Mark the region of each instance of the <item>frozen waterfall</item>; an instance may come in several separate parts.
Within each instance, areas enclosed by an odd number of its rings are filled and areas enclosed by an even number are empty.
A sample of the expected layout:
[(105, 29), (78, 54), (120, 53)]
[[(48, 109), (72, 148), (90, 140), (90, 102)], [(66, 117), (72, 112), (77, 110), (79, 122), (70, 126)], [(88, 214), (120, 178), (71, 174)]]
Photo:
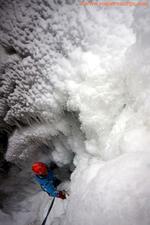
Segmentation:
[(31, 166), (34, 161), (42, 161), (48, 164), (55, 162), (59, 168), (55, 171), (62, 181), (61, 188), (67, 189), (71, 195), (65, 200), (57, 199), (46, 224), (48, 225), (150, 225), (150, 181), (148, 177), (150, 170), (150, 155), (149, 151), (150, 141), (150, 66), (149, 62), (150, 52), (149, 35), (150, 11), (149, 7), (115, 7), (81, 6), (79, 0), (0, 0), (0, 139), (0, 180), (0, 225), (40, 225), (45, 216), (51, 200), (38, 186), (35, 182), (31, 170)]

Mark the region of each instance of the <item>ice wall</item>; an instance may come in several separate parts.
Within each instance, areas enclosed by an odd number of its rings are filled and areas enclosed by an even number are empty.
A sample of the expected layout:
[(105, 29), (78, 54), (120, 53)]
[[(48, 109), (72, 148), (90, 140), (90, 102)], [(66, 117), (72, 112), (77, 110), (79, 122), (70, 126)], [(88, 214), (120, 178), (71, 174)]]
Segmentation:
[[(2, 85), (1, 89), (2, 95), (1, 105), (3, 118), (7, 123), (19, 127), (29, 125), (45, 123), (54, 124), (61, 119), (65, 111), (64, 110), (77, 113), (81, 126), (81, 130), (86, 135), (85, 147), (85, 151), (91, 154), (104, 158), (107, 139), (116, 119), (124, 108), (126, 103), (124, 95), (124, 74), (121, 70), (125, 51), (135, 41), (135, 37), (131, 28), (132, 18), (132, 9), (111, 9), (89, 8), (81, 7), (77, 1), (72, 4), (58, 3), (46, 1), (45, 2), (37, 1), (25, 2), (15, 1), (11, 3), (2, 1), (1, 13), (2, 17), (1, 24), (1, 43), (8, 57), (8, 62), (5, 60), (2, 73)], [(11, 145), (8, 154), (10, 158)], [(117, 12), (119, 19), (114, 16)]]
[[(92, 158), (88, 158), (84, 167), (81, 159), (80, 165), (72, 177), (72, 197), (70, 200), (68, 207), (67, 215), (64, 221), (65, 225), (72, 223), (73, 224), (94, 224), (98, 225), (109, 224), (119, 224), (123, 225), (138, 224), (143, 224), (148, 225), (150, 221), (149, 214), (149, 210), (150, 206), (148, 200), (150, 196), (148, 176), (149, 172), (149, 159), (150, 161), (149, 148), (150, 139), (149, 130), (149, 83), (149, 40), (148, 42), (149, 33), (148, 22), (150, 13), (149, 8), (136, 8), (133, 14), (133, 20), (132, 27), (136, 37), (136, 42), (129, 48), (125, 54), (125, 59), (123, 67), (124, 72), (124, 96), (125, 106), (114, 122), (112, 129), (109, 134), (109, 137), (106, 143), (105, 154), (106, 163), (102, 163), (98, 162)], [(74, 214), (73, 210), (78, 203), (78, 213)], [(77, 183), (80, 182), (82, 183), (78, 188)], [(80, 171), (80, 177), (78, 171)]]
[[(46, 162), (55, 161), (59, 167), (66, 165), (71, 166), (73, 162), (76, 168), (71, 177), (71, 190), (70, 197), (64, 205), (58, 201), (54, 209), (53, 214), (48, 223), (53, 224), (100, 224), (132, 224), (141, 225), (138, 215), (140, 210), (145, 225), (149, 224), (148, 215), (143, 212), (150, 208), (146, 201), (145, 196), (149, 196), (147, 182), (144, 187), (140, 186), (141, 190), (127, 201), (128, 195), (133, 193), (139, 184), (143, 183), (142, 173), (148, 174), (148, 156), (144, 156), (149, 146), (149, 65), (148, 61), (149, 51), (148, 39), (149, 35), (148, 25), (149, 15), (149, 9), (143, 8), (122, 7), (114, 8), (86, 7), (80, 6), (78, 1), (57, 1), (41, 0), (21, 1), (17, 0), (11, 1), (1, 1), (0, 18), (0, 35), (1, 55), (0, 62), (1, 82), (0, 91), (1, 95), (0, 104), (0, 118), (2, 122), (14, 129), (14, 133), (10, 136), (6, 159), (14, 163), (24, 171), (23, 176), (31, 176), (30, 169), (32, 162), (36, 160), (42, 160)], [(16, 201), (20, 202), (21, 209), (26, 209), (26, 205), (19, 197)], [(44, 204), (38, 217), (39, 221), (43, 216)], [(125, 172), (125, 190), (121, 179)], [(29, 220), (24, 219), (20, 225), (27, 225)], [(37, 211), (29, 218), (34, 222)], [(135, 184), (128, 187), (131, 180), (135, 180)], [(115, 183), (120, 192), (118, 198)], [(10, 201), (7, 208), (13, 209)], [(29, 187), (30, 195), (32, 196), (32, 187)], [(140, 201), (135, 205), (137, 195)], [(15, 222), (16, 224), (22, 216), (22, 213)], [(140, 196), (144, 196), (144, 200), (141, 202)], [(28, 195), (27, 192), (24, 197), (24, 202)], [(31, 182), (32, 176), (26, 183)], [(93, 207), (97, 208), (92, 214)], [(33, 199), (33, 206), (37, 204)], [(18, 187), (14, 185), (11, 190)], [(122, 203), (122, 209), (118, 209)], [(14, 212), (14, 218), (18, 218)], [(123, 204), (120, 199), (124, 199)], [(34, 211), (31, 206), (30, 211)], [(77, 204), (79, 208), (75, 209)], [(110, 180), (113, 175), (112, 182)]]

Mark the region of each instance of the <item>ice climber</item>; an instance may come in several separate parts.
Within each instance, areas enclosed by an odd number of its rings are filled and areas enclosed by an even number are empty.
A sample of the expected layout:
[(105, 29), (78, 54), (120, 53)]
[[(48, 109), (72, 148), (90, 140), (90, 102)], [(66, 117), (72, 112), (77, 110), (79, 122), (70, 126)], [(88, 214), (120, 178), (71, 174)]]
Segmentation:
[(43, 191), (47, 192), (49, 196), (54, 197), (60, 198), (62, 199), (66, 199), (66, 195), (64, 191), (57, 191), (56, 187), (57, 187), (60, 182), (53, 174), (53, 172), (49, 169), (48, 169), (47, 165), (41, 162), (36, 162), (32, 165), (32, 169), (35, 174), (35, 178), (36, 180), (40, 185)]

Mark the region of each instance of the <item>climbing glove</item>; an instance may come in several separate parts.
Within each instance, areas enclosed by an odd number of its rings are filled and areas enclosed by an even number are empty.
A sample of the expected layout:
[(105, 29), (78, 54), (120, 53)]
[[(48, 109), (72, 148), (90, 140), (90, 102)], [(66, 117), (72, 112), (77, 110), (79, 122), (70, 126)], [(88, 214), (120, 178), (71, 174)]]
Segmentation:
[(66, 196), (65, 192), (61, 191), (59, 191), (58, 196), (58, 198), (60, 198), (64, 200), (65, 198), (66, 200)]

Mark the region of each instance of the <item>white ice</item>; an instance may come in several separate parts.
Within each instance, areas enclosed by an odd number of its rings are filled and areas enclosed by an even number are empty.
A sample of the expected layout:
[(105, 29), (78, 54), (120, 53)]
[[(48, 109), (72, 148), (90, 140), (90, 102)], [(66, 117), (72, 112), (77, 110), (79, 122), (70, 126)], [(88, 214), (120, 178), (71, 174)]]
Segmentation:
[(69, 183), (63, 183), (61, 188), (69, 189), (70, 195), (64, 202), (57, 198), (48, 220), (47, 225), (136, 225), (150, 225), (150, 182), (148, 178), (150, 169), (150, 155), (149, 151), (150, 137), (150, 75), (149, 59), (150, 55), (149, 37), (150, 33), (149, 23), (150, 19), (150, 11), (148, 7), (86, 7), (80, 6), (78, 1), (52, 1), (48, 0), (26, 1), (2, 1), (0, 12), (1, 16), (0, 27), (1, 31), (0, 35), (1, 53), (0, 61), (1, 71), (1, 85), (0, 114), (7, 125), (16, 127), (14, 131), (10, 136), (6, 159), (16, 164), (22, 170), (10, 171), (9, 176), (0, 186), (0, 190), (10, 197), (3, 203), (5, 207), (0, 211), (1, 220), (0, 225), (40, 225), (46, 213), (51, 200), (33, 181), (33, 177), (31, 173), (31, 166), (34, 161), (39, 160), (46, 162), (55, 161), (60, 168), (67, 166), (73, 169)]

